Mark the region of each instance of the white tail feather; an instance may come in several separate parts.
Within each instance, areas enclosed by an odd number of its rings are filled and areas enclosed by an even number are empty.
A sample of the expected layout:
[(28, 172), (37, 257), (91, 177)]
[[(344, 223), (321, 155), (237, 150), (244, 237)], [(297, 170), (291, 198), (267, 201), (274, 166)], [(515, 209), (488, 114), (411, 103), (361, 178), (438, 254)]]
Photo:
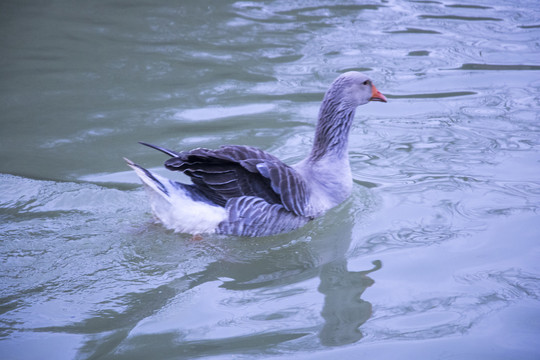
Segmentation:
[(186, 188), (177, 184), (173, 185), (171, 180), (164, 178), (145, 169), (127, 159), (125, 159), (128, 164), (136, 173), (142, 181), (149, 196), (152, 210), (157, 219), (164, 224), (164, 226), (176, 232), (195, 234), (215, 232), (218, 225), (227, 218), (227, 211), (222, 207), (195, 200), (188, 194)]

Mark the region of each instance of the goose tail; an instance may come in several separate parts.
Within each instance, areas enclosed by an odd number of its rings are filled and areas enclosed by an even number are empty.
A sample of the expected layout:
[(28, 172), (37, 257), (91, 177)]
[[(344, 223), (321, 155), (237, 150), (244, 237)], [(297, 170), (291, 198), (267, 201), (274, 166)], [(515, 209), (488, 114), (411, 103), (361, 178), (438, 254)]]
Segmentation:
[(168, 228), (177, 232), (194, 234), (209, 233), (215, 232), (219, 224), (227, 218), (227, 211), (222, 207), (210, 202), (201, 194), (197, 190), (193, 185), (178, 183), (162, 177), (136, 164), (128, 159), (124, 158), (127, 163), (136, 173), (141, 180), (149, 197), (152, 211), (156, 218)]
[(166, 199), (170, 197), (170, 191), (165, 184), (170, 181), (156, 175), (126, 158), (124, 158), (128, 165), (134, 170), (145, 186), (150, 188), (154, 192), (158, 194)]

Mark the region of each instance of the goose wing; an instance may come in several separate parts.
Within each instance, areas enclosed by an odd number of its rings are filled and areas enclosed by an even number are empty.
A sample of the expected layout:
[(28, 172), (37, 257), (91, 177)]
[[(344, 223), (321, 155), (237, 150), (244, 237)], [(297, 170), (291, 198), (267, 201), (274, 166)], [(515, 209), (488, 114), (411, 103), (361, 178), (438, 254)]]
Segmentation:
[(246, 196), (259, 198), (270, 204), (280, 204), (287, 210), (301, 216), (305, 214), (307, 199), (306, 182), (297, 171), (274, 156), (254, 147), (244, 146), (223, 146), (218, 149), (213, 150), (201, 148), (179, 153), (149, 145), (150, 146), (164, 152), (172, 157), (165, 162), (165, 167), (174, 171), (181, 171), (188, 175), (196, 186), (212, 201), (224, 207), (228, 200)]

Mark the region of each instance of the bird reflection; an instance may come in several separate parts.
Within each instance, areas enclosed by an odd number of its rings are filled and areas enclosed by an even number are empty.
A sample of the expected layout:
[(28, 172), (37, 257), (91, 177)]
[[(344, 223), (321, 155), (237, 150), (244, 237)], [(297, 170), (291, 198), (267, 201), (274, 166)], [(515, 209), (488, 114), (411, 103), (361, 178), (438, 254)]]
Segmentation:
[(374, 267), (369, 270), (357, 272), (347, 271), (347, 261), (344, 259), (340, 259), (322, 266), (320, 277), (321, 281), (318, 290), (325, 295), (324, 305), (321, 314), (325, 321), (324, 325), (319, 334), (321, 344), (328, 346), (338, 346), (353, 343), (359, 340), (364, 336), (358, 328), (371, 317), (372, 311), (372, 304), (360, 298), (364, 291), (369, 287), (374, 284), (374, 280), (366, 275), (381, 268), (383, 264), (378, 260), (373, 262)]
[[(381, 261), (373, 261), (374, 267), (363, 271), (349, 271), (346, 254), (352, 239), (354, 219), (346, 206), (341, 208), (335, 217), (285, 236), (247, 241), (215, 238), (212, 243), (219, 250), (205, 259), (206, 263), (200, 271), (186, 274), (153, 288), (125, 294), (116, 300), (125, 305), (120, 313), (115, 309), (103, 309), (91, 317), (79, 322), (56, 327), (42, 328), (38, 330), (81, 334), (88, 333), (87, 341), (79, 350), (79, 355), (85, 359), (120, 353), (126, 358), (133, 358), (143, 350), (139, 344), (144, 343), (146, 352), (167, 352), (172, 359), (180, 353), (187, 357), (194, 356), (215, 355), (216, 347), (223, 342), (230, 353), (244, 353), (246, 344), (254, 343), (273, 347), (301, 338), (308, 338), (317, 333), (321, 346), (338, 346), (353, 343), (363, 338), (359, 327), (368, 320), (372, 313), (372, 307), (370, 303), (360, 298), (365, 290), (375, 283), (368, 274), (381, 268)], [(132, 333), (139, 323), (166, 309), (176, 298), (183, 297), (187, 291), (211, 282), (218, 282), (220, 287), (232, 292), (241, 292), (256, 289), (279, 289), (317, 277), (321, 279), (317, 290), (324, 295), (324, 303), (320, 312), (324, 323), (313, 328), (283, 323), (283, 328), (267, 331), (236, 335), (222, 339), (210, 338), (185, 341), (176, 339), (177, 334), (186, 330), (180, 327), (173, 333), (151, 335), (156, 341), (147, 342), (148, 335), (137, 335)], [(152, 262), (160, 264), (161, 258), (151, 258)]]

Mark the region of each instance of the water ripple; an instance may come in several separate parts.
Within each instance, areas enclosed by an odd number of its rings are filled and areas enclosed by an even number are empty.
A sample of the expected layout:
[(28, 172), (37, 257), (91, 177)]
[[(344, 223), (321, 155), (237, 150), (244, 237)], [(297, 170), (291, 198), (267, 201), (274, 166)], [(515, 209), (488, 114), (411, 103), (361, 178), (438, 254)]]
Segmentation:
[(485, 17), (472, 17), (468, 16), (448, 15), (419, 15), (420, 20), (421, 19), (436, 19), (449, 20), (470, 21), (502, 21), (504, 20), (499, 18)]
[(540, 70), (540, 65), (510, 65), (502, 64), (504, 65), (486, 64), (481, 64), (467, 63), (458, 68), (452, 70), (498, 70), (507, 71), (518, 70), (516, 71), (523, 70)]

